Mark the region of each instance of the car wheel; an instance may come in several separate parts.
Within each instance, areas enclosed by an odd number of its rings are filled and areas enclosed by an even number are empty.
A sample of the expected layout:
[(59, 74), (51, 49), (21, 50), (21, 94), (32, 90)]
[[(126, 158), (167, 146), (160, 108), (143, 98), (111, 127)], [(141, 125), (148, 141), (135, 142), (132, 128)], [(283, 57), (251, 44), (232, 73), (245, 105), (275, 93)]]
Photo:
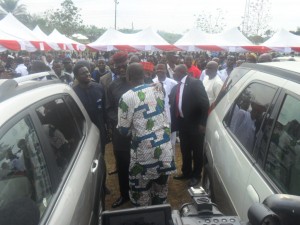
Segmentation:
[(204, 167), (202, 183), (203, 190), (204, 189), (208, 196), (213, 201), (215, 200), (214, 197), (213, 187), (212, 180), (211, 176), (208, 169), (208, 165), (206, 164)]

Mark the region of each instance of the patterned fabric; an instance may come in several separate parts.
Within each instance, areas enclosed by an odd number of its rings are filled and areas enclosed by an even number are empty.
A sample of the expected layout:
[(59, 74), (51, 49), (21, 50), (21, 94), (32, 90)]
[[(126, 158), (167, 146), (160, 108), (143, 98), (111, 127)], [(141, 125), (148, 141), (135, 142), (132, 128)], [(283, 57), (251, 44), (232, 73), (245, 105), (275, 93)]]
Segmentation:
[(131, 89), (122, 96), (119, 102), (118, 117), (118, 130), (124, 135), (132, 134), (131, 151), (131, 157), (129, 170), (129, 174), (131, 182), (135, 182), (134, 179), (156, 179), (162, 175), (167, 175), (175, 171), (175, 164), (173, 158), (172, 146), (170, 140), (170, 129), (164, 106), (164, 95), (161, 84), (155, 86), (146, 84)]
[(134, 206), (145, 206), (163, 204), (167, 203), (168, 187), (168, 175), (161, 175), (160, 177), (154, 180), (145, 180), (141, 179), (132, 181), (129, 182), (131, 191), (129, 192), (131, 201)]

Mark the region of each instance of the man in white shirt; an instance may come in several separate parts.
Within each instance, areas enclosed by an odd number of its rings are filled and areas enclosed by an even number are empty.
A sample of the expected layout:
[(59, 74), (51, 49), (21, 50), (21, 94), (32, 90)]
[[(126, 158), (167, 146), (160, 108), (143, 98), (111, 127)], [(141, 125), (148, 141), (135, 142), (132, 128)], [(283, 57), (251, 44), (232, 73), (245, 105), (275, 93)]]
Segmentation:
[(18, 57), (16, 60), (17, 66), (15, 70), (15, 71), (18, 75), (19, 76), (24, 76), (28, 75), (28, 71), (26, 66), (24, 65), (24, 61), (23, 57)]
[(230, 55), (230, 56), (227, 57), (227, 61), (226, 65), (228, 66), (222, 70), (220, 70), (220, 75), (219, 75), (222, 81), (225, 82), (227, 78), (230, 74), (234, 68), (235, 64), (235, 57)]
[(217, 76), (218, 68), (218, 63), (217, 63), (214, 61), (209, 61), (206, 67), (206, 75), (208, 75), (204, 78), (203, 83), (204, 86), (208, 96), (210, 105), (215, 102), (216, 99), (223, 85), (223, 82), (219, 76)]
[[(170, 94), (172, 89), (177, 83), (176, 81), (172, 79), (167, 77), (167, 69), (165, 64), (158, 64), (156, 67), (156, 76), (153, 80), (154, 83), (162, 83), (165, 91), (165, 100), (164, 98), (165, 104), (165, 108), (168, 120), (169, 123), (171, 124), (170, 108), (169, 97)], [(171, 139), (172, 147), (174, 154), (174, 158), (175, 156), (175, 152), (176, 136), (176, 132), (172, 132), (171, 135)]]

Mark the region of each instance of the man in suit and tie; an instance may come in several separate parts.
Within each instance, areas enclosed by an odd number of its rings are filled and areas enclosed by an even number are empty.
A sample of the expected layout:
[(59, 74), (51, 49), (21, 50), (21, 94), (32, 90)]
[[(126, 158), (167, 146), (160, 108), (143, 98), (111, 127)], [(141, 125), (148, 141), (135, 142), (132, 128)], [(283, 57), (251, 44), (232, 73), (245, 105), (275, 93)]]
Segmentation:
[(209, 101), (204, 87), (201, 81), (194, 78), (188, 75), (188, 71), (186, 66), (182, 64), (175, 67), (174, 78), (178, 83), (172, 90), (170, 95), (171, 115), (171, 131), (179, 131), (180, 144), (182, 156), (182, 174), (174, 177), (174, 179), (182, 180), (185, 179), (190, 179), (189, 186), (195, 186), (200, 182), (203, 163), (203, 146), (206, 122), (208, 117)]

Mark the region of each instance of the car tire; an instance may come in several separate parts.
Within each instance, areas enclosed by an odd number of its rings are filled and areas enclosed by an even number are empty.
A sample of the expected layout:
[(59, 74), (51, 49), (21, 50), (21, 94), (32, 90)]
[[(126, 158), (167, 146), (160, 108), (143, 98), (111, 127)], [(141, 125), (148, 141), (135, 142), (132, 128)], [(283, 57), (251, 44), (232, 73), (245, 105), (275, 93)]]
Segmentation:
[(207, 163), (204, 167), (202, 182), (202, 186), (205, 191), (207, 194), (210, 199), (211, 197), (211, 199), (213, 203), (215, 199), (213, 190), (212, 177), (210, 173), (208, 168), (209, 168), (208, 164)]

